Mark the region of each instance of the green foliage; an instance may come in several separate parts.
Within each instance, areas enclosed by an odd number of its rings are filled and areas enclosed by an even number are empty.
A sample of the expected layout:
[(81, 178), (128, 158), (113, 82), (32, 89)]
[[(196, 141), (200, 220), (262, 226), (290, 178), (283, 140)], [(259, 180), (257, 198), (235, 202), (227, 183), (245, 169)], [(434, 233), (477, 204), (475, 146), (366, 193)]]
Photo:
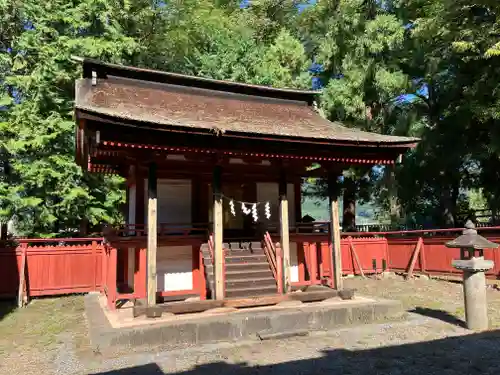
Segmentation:
[(121, 221), (120, 206), (124, 199), (120, 178), (105, 178), (84, 173), (74, 162), (74, 127), (73, 110), (74, 80), (80, 76), (79, 67), (70, 61), (70, 55), (79, 55), (116, 63), (123, 63), (225, 79), (287, 87), (310, 87), (309, 60), (302, 44), (284, 25), (298, 14), (293, 2), (260, 1), (248, 10), (241, 10), (236, 1), (203, 1), (199, 0), (156, 2), (137, 0), (82, 0), (71, 2), (61, 0), (33, 1), (2, 0), (0, 4), (2, 23), (0, 27), (0, 105), (3, 109), (0, 113), (0, 222), (16, 216), (20, 234), (35, 236), (53, 236), (77, 229), (82, 221), (97, 224), (101, 222), (115, 223)]
[[(380, 209), (379, 216), (394, 221), (428, 221), (435, 225), (452, 225), (461, 207), (477, 207), (479, 191), (490, 209), (500, 210), (500, 59), (500, 43), (498, 39), (500, 3), (490, 0), (472, 3), (466, 0), (393, 0), (381, 2), (370, 0), (321, 0), (299, 12), (297, 6), (301, 1), (254, 0), (243, 10), (237, 0), (187, 0), (157, 1), (133, 0), (45, 0), (0, 0), (0, 182), (0, 221), (17, 216), (23, 234), (52, 236), (78, 227), (83, 218), (93, 224), (105, 221), (113, 223), (121, 220), (119, 208), (124, 198), (120, 179), (85, 174), (74, 163), (74, 135), (73, 102), (74, 80), (82, 74), (69, 57), (75, 55), (92, 57), (108, 61), (216, 78), (283, 87), (310, 88), (312, 75), (309, 70), (312, 61), (324, 68), (318, 75), (324, 86), (320, 109), (329, 119), (383, 134), (420, 136), (422, 140), (417, 148), (406, 154), (402, 165), (375, 171), (355, 167), (344, 174), (354, 179), (357, 198), (364, 202), (375, 201)], [(324, 182), (314, 181), (309, 190), (316, 195), (325, 194)]]
[(123, 201), (123, 193), (116, 189), (120, 182), (115, 178), (100, 178), (84, 174), (74, 161), (74, 121), (72, 116), (74, 81), (80, 74), (79, 69), (69, 61), (71, 55), (78, 54), (118, 62), (123, 61), (139, 49), (139, 43), (125, 32), (125, 24), (136, 21), (129, 14), (131, 2), (109, 1), (82, 1), (70, 3), (56, 0), (52, 1), (3, 1), (1, 8), (7, 19), (11, 20), (6, 37), (2, 36), (0, 81), (2, 85), (3, 99), (7, 93), (9, 99), (2, 102), (11, 106), (1, 115), (4, 119), (0, 126), (1, 146), (9, 166), (9, 173), (3, 173), (0, 185), (2, 214), (4, 221), (14, 214), (18, 218), (20, 234), (52, 236), (77, 228), (83, 218), (94, 224), (104, 221), (114, 222), (119, 219), (119, 203)]

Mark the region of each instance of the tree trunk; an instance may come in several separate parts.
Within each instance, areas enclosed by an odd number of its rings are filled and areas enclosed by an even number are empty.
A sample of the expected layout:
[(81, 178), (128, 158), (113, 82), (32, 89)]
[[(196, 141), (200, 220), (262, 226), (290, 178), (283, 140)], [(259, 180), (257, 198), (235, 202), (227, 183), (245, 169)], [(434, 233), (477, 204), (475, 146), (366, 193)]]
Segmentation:
[(451, 228), (455, 227), (455, 221), (456, 209), (458, 194), (458, 188), (455, 186), (451, 186), (449, 187), (445, 187), (442, 194), (441, 203), (441, 226), (445, 228)]
[(6, 223), (1, 223), (0, 221), (0, 240), (7, 240), (8, 228), (8, 224)]
[(82, 218), (84, 219), (81, 219), (80, 224), (79, 233), (81, 237), (84, 237), (88, 235), (88, 225), (89, 223), (87, 219), (86, 218)]
[(385, 183), (387, 191), (387, 197), (389, 208), (389, 212), (391, 224), (399, 224), (401, 219), (401, 206), (399, 202), (398, 195), (398, 188), (395, 175), (395, 166), (385, 166)]
[(354, 180), (350, 178), (344, 178), (343, 204), (343, 211), (342, 230), (345, 232), (352, 232), (356, 231), (356, 184)]

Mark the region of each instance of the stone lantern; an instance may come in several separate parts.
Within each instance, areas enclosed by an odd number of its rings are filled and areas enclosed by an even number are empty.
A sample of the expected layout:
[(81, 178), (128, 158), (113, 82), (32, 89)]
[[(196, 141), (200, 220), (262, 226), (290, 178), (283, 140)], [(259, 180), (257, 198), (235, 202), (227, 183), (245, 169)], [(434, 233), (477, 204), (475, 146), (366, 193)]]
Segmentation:
[(469, 220), (466, 224), (462, 235), (446, 244), (448, 248), (460, 248), (460, 259), (452, 261), (452, 267), (463, 271), (463, 284), (465, 308), (466, 322), (468, 329), (480, 331), (488, 329), (488, 323), (486, 293), (486, 283), (485, 272), (494, 266), (493, 261), (484, 259), (483, 250), (491, 248), (499, 248), (498, 244), (492, 242), (477, 234), (474, 224)]

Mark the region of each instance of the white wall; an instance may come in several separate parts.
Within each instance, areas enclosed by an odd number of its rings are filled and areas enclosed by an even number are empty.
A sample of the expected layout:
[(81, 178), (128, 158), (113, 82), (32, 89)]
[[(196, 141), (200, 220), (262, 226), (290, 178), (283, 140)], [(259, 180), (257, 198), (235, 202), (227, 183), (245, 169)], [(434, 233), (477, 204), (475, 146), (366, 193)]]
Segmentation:
[[(157, 185), (157, 216), (158, 214), (157, 221), (160, 224), (185, 224), (189, 227), (192, 220), (191, 216), (192, 194), (191, 196), (192, 187), (191, 180), (187, 179), (159, 179)], [(145, 223), (147, 223), (147, 189), (148, 183), (146, 179), (145, 184)]]
[[(157, 220), (158, 224), (175, 224), (175, 226), (190, 226), (192, 221), (192, 184), (190, 179), (159, 179), (157, 183)], [(166, 291), (189, 290), (193, 289), (192, 254), (192, 246), (163, 246), (157, 248), (157, 291)], [(146, 179), (145, 184), (145, 222), (147, 225), (147, 189), (148, 183)]]
[[(136, 186), (135, 184), (129, 187), (128, 204), (128, 224), (135, 224), (136, 212)], [(129, 287), (133, 288), (133, 284), (135, 269), (135, 248), (128, 248), (128, 252), (127, 254), (128, 260), (127, 264), (128, 266), (127, 273), (128, 283)]]
[(192, 256), (192, 246), (165, 246), (163, 247), (158, 247), (157, 254), (157, 291), (166, 291), (189, 290), (193, 289)]
[(297, 243), (293, 242), (290, 242), (290, 274), (291, 282), (298, 282), (299, 280), (298, 260), (297, 253)]
[(135, 224), (136, 210), (136, 186), (135, 184), (129, 187), (129, 189), (128, 200), (129, 198), (128, 205), (128, 224)]
[[(258, 182), (257, 185), (257, 201), (262, 202), (269, 201), (271, 205), (271, 216), (270, 221), (273, 223), (279, 223), (279, 183)], [(289, 216), (289, 225), (295, 225), (295, 201), (294, 184), (287, 184), (287, 193)]]

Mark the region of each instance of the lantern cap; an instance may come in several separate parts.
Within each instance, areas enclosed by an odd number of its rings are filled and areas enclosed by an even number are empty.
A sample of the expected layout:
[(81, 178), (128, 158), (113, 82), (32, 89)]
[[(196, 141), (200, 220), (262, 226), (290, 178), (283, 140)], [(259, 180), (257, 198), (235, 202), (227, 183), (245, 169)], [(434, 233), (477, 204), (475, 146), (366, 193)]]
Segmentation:
[(478, 234), (474, 224), (471, 220), (468, 220), (462, 233), (462, 235), (453, 240), (446, 243), (445, 245), (450, 248), (464, 248), (480, 250), (485, 249), (494, 249), (499, 247), (499, 245), (495, 243), (488, 240), (482, 236)]

